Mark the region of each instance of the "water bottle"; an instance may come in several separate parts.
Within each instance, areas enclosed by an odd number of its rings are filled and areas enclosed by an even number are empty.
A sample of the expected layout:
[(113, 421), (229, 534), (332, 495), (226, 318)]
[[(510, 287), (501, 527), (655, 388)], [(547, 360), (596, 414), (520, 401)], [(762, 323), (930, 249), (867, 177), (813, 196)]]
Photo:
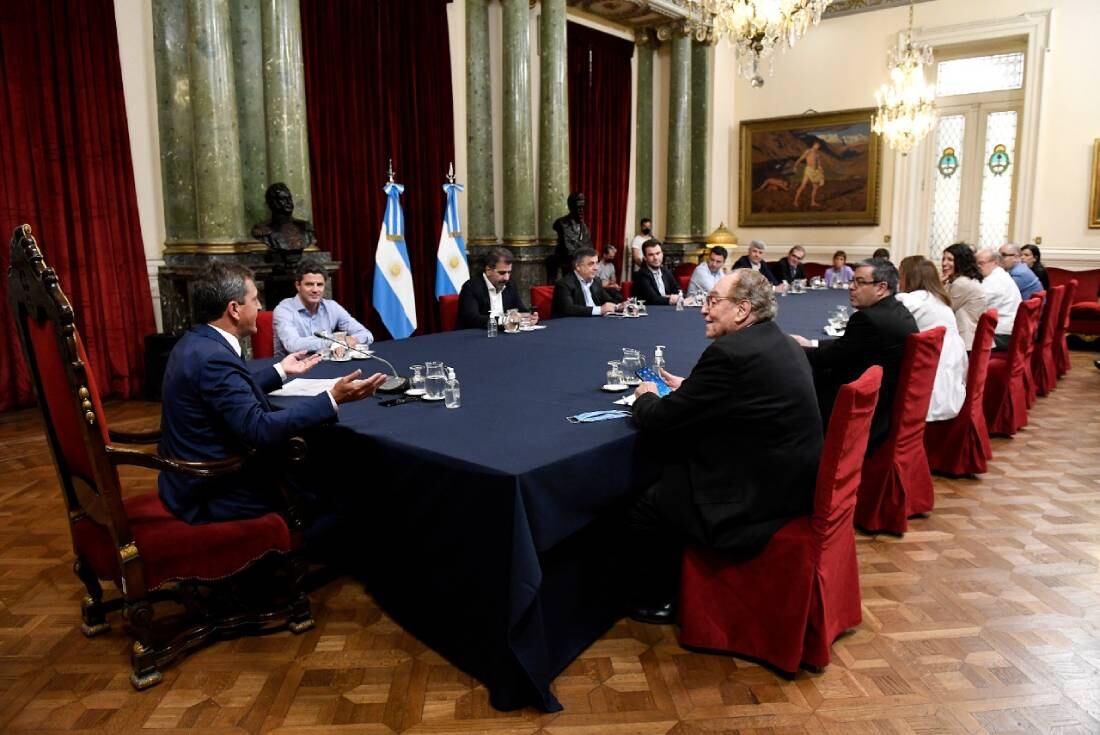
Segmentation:
[(677, 293), (677, 298), (675, 308), (676, 311), (684, 311), (684, 297), (682, 291)]
[(445, 407), (450, 408), (457, 408), (461, 406), (460, 397), (460, 386), (453, 368), (448, 368), (447, 378), (444, 390)]
[(492, 338), (497, 336), (498, 327), (497, 326), (496, 316), (490, 312), (487, 325), (487, 337)]
[(653, 370), (659, 374), (661, 369), (665, 367), (664, 351), (665, 347), (662, 345), (657, 345), (654, 353), (653, 362)]

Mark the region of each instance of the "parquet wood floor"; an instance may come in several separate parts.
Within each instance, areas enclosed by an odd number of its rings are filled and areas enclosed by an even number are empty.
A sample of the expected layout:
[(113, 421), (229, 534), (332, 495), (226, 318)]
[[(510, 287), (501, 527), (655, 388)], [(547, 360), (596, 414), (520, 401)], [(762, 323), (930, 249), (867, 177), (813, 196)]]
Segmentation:
[[(744, 660), (688, 652), (677, 645), (676, 629), (621, 621), (555, 680), (563, 713), (492, 711), (485, 690), (391, 622), (357, 583), (338, 578), (312, 594), (317, 628), (299, 637), (288, 633), (218, 644), (165, 671), (163, 684), (138, 695), (128, 685), (127, 640), (118, 629), (90, 641), (79, 633), (80, 586), (71, 572), (71, 550), (49, 455), (35, 411), (0, 416), (0, 733), (182, 731), (212, 733), (492, 733), (496, 735), (701, 735), (705, 733), (899, 733), (1100, 733), (1100, 376), (1089, 353), (1076, 353), (1071, 373), (1031, 412), (1032, 423), (1014, 439), (994, 439), (995, 459), (988, 474), (977, 480), (936, 479), (937, 508), (929, 518), (916, 520), (905, 538), (860, 537), (858, 544), (865, 623), (834, 646), (834, 663), (822, 674), (803, 673), (790, 682)], [(156, 406), (131, 401), (108, 407), (115, 427), (137, 429), (156, 421)], [(125, 483), (133, 493), (153, 489), (154, 473), (128, 469)]]

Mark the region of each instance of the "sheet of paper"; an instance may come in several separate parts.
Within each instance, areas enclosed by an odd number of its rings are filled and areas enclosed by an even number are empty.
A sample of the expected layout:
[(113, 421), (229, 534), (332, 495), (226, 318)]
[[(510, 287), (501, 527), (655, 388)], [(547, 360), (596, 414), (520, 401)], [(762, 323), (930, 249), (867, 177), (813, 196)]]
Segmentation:
[(314, 396), (324, 392), (332, 388), (340, 378), (316, 379), (302, 378), (298, 378), (288, 382), (281, 388), (271, 392), (269, 395), (278, 396), (290, 396), (305, 397)]

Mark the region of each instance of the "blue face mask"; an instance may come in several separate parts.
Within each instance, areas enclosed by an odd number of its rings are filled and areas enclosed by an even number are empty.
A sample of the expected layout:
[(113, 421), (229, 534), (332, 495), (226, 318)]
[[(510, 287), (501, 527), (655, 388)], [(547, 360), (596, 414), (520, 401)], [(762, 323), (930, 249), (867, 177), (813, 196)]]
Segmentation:
[(616, 419), (627, 418), (631, 417), (631, 412), (622, 410), (602, 410), (582, 413), (566, 418), (571, 423), (590, 423)]

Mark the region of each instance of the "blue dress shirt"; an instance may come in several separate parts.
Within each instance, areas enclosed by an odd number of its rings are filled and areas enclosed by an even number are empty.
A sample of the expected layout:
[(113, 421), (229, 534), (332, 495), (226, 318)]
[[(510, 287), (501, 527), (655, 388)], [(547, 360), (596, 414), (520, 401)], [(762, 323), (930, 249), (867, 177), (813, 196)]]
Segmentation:
[(1008, 271), (1020, 291), (1022, 299), (1026, 300), (1039, 291), (1043, 290), (1041, 282), (1031, 269), (1024, 263), (1019, 261)]
[(355, 319), (334, 300), (322, 299), (316, 312), (312, 315), (297, 295), (281, 301), (274, 310), (273, 325), (275, 336), (274, 352), (276, 360), (280, 360), (288, 354), (303, 350), (321, 350), (326, 346), (326, 342), (312, 335), (318, 331), (336, 332), (341, 331), (353, 336), (361, 344), (368, 345), (373, 342), (373, 336), (368, 329)]

